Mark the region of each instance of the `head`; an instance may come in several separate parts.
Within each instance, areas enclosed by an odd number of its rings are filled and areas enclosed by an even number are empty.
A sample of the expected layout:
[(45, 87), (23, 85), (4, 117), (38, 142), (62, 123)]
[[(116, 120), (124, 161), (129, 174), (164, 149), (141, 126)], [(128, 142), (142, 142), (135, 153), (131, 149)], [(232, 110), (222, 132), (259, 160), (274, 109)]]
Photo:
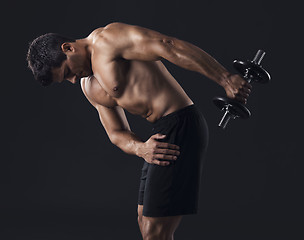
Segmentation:
[(28, 66), (32, 71), (36, 80), (44, 86), (47, 86), (54, 82), (62, 82), (64, 79), (74, 83), (82, 77), (91, 75), (92, 73), (90, 57), (85, 39), (77, 40), (65, 37), (55, 33), (49, 33), (38, 37), (30, 43), (27, 55)]

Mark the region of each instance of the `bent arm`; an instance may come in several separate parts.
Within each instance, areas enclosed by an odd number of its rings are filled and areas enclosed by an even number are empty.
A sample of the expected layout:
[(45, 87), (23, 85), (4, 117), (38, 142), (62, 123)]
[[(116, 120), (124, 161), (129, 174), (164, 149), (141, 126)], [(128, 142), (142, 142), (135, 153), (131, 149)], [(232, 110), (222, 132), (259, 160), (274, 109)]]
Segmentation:
[[(135, 155), (142, 158), (149, 163), (165, 166), (170, 163), (164, 160), (174, 160), (174, 156), (178, 154), (178, 146), (171, 144), (157, 141), (157, 139), (161, 139), (165, 137), (160, 134), (152, 135), (145, 143), (134, 133), (131, 130), (124, 111), (120, 106), (110, 104), (102, 97), (102, 89), (99, 84), (92, 87), (87, 81), (87, 89), (85, 83), (87, 79), (83, 78), (81, 81), (81, 87), (87, 99), (95, 108), (98, 112), (100, 120), (111, 142), (125, 152), (125, 153)], [(161, 158), (165, 161), (160, 161)], [(99, 103), (101, 100), (102, 104)], [(89, 78), (95, 77), (93, 76)]]
[(88, 78), (83, 78), (81, 81), (81, 85), (83, 92), (89, 101), (96, 109), (98, 111), (100, 120), (111, 142), (125, 152), (125, 153), (135, 155), (142, 158), (147, 162), (151, 164), (155, 164), (163, 166), (170, 164), (171, 163), (165, 160), (176, 160), (179, 153), (179, 147), (173, 144), (157, 141), (157, 139), (163, 139), (166, 135), (158, 134), (154, 134), (145, 142), (144, 142), (130, 130), (130, 127), (123, 109), (119, 106), (111, 104), (103, 97), (99, 98), (102, 93), (102, 89), (99, 84), (92, 87), (91, 82), (85, 88), (85, 81), (95, 76)]
[[(98, 104), (96, 107), (98, 111), (100, 119), (112, 143), (118, 147), (123, 151), (128, 154), (135, 155), (142, 158), (149, 163), (164, 166), (168, 166), (169, 162), (164, 160), (176, 160), (176, 155), (179, 155), (178, 148), (176, 145), (167, 143), (160, 143), (155, 139), (160, 139), (164, 138), (164, 135), (158, 134), (151, 136), (150, 139), (144, 142), (136, 135), (131, 131), (125, 115), (124, 111), (121, 107), (117, 106), (112, 108), (105, 107)], [(161, 162), (160, 159), (164, 159)]]
[(131, 131), (125, 115), (124, 111), (121, 107), (117, 106), (113, 108), (109, 108), (99, 105), (98, 104), (97, 109), (99, 113), (100, 119), (112, 143), (118, 147), (123, 151), (128, 154), (135, 155), (142, 158), (147, 162), (151, 164), (155, 164), (163, 166), (167, 166), (171, 163), (165, 160), (176, 160), (179, 153), (179, 147), (173, 144), (158, 142), (157, 139), (161, 139), (165, 137), (165, 135), (159, 134), (152, 135), (145, 143), (136, 135)]
[[(89, 87), (90, 85), (86, 78), (82, 78), (81, 81), (81, 87), (84, 94), (90, 103), (94, 106), (98, 113), (101, 122), (111, 142), (122, 150), (128, 154), (136, 155), (141, 157), (139, 149), (142, 147), (143, 141), (131, 131), (130, 127), (125, 114), (124, 110), (119, 106), (109, 107), (108, 106), (97, 103), (102, 100), (97, 97), (103, 96), (102, 92), (104, 90), (98, 85), (94, 87)], [(95, 76), (91, 76), (91, 78)]]
[(129, 60), (140, 60), (153, 61), (165, 59), (180, 67), (193, 71), (199, 72), (220, 85), (224, 87), (226, 78), (230, 73), (212, 57), (200, 48), (188, 42), (172, 37), (167, 36), (155, 31), (141, 27), (118, 23), (114, 23), (109, 27), (113, 34), (114, 33), (119, 34), (119, 38), (115, 42), (116, 55)]
[(132, 132), (130, 128), (125, 114), (123, 109), (118, 106), (111, 108), (106, 107), (101, 105), (95, 105), (98, 112), (100, 120), (105, 129), (108, 136), (111, 142), (118, 147), (123, 151), (128, 154), (137, 155), (135, 156), (141, 157), (140, 150), (144, 142), (136, 135)]

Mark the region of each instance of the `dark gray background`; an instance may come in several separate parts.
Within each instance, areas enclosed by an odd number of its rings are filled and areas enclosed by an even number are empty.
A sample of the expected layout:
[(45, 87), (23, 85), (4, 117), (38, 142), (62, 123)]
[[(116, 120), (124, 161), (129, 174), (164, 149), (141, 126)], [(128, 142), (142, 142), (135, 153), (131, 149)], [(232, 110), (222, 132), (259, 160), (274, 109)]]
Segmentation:
[[(226, 131), (219, 130), (216, 126), (222, 115), (212, 103), (214, 95), (224, 95), (224, 90), (202, 75), (179, 68), (166, 61), (166, 65), (191, 98), (204, 114), (209, 125), (210, 139), (207, 161), (202, 180), (199, 215), (185, 216), (176, 234), (176, 240), (224, 239), (303, 239), (299, 234), (303, 223), (302, 151), (303, 117), (302, 97), (303, 79), (302, 68), (303, 50), (302, 43), (303, 21), (301, 6), (292, 1), (207, 1), (186, 0), (180, 1), (126, 1), (120, 0), (96, 1), (11, 1), (2, 8), (1, 25), (2, 67), (1, 96), (2, 100), (1, 123), (0, 209), (1, 229), (0, 235), (4, 239), (93, 239), (141, 239), (137, 224), (137, 195), (142, 159), (126, 154), (110, 143), (94, 109), (85, 98), (78, 84), (65, 83), (44, 88), (35, 82), (25, 60), (28, 44), (34, 38), (47, 32), (56, 32), (77, 38), (85, 37), (95, 28), (117, 21), (143, 26), (193, 43), (209, 53), (233, 73), (232, 61), (236, 59), (252, 59), (258, 49), (265, 49), (266, 55), (262, 64), (271, 73), (272, 81), (266, 85), (254, 85), (248, 104), (253, 116), (247, 121), (238, 120), (231, 123)], [(151, 125), (142, 118), (127, 113), (131, 129), (144, 140), (149, 139)]]

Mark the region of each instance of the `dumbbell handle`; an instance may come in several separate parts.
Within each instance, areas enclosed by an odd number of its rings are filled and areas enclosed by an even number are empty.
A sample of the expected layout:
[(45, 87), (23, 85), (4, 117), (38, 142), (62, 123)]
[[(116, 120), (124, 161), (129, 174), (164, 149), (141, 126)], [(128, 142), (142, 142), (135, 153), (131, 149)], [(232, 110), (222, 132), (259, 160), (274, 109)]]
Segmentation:
[[(260, 66), (260, 64), (265, 55), (265, 51), (261, 50), (258, 50), (254, 58), (251, 62), (259, 66)], [(249, 74), (248, 76), (250, 68), (248, 68), (245, 73), (245, 75), (243, 75), (244, 79), (248, 81), (248, 83), (251, 83), (252, 79), (251, 78)]]
[(231, 114), (227, 108), (226, 108), (225, 112), (219, 124), (218, 123), (218, 127), (223, 128), (221, 129), (225, 129), (227, 125), (231, 118), (233, 118), (234, 120), (235, 116)]
[(258, 65), (260, 65), (260, 64), (262, 60), (265, 55), (265, 51), (261, 50), (258, 50), (258, 51), (255, 56), (253, 60), (254, 63)]

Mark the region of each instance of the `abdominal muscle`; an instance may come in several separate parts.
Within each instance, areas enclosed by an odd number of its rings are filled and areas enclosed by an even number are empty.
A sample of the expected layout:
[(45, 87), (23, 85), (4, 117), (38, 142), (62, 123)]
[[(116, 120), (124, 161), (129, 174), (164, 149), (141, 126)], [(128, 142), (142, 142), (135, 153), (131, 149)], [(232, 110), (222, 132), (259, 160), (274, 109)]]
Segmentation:
[[(114, 91), (107, 94), (111, 99), (112, 104), (115, 103), (132, 114), (139, 115), (145, 118), (150, 122), (154, 122), (163, 116), (187, 106), (193, 104), (192, 100), (187, 95), (178, 83), (168, 71), (161, 61), (152, 62), (136, 61), (128, 61), (128, 69), (125, 75), (125, 79), (121, 79), (123, 88), (118, 87), (122, 92), (118, 93)], [(115, 97), (116, 93), (118, 97)]]

